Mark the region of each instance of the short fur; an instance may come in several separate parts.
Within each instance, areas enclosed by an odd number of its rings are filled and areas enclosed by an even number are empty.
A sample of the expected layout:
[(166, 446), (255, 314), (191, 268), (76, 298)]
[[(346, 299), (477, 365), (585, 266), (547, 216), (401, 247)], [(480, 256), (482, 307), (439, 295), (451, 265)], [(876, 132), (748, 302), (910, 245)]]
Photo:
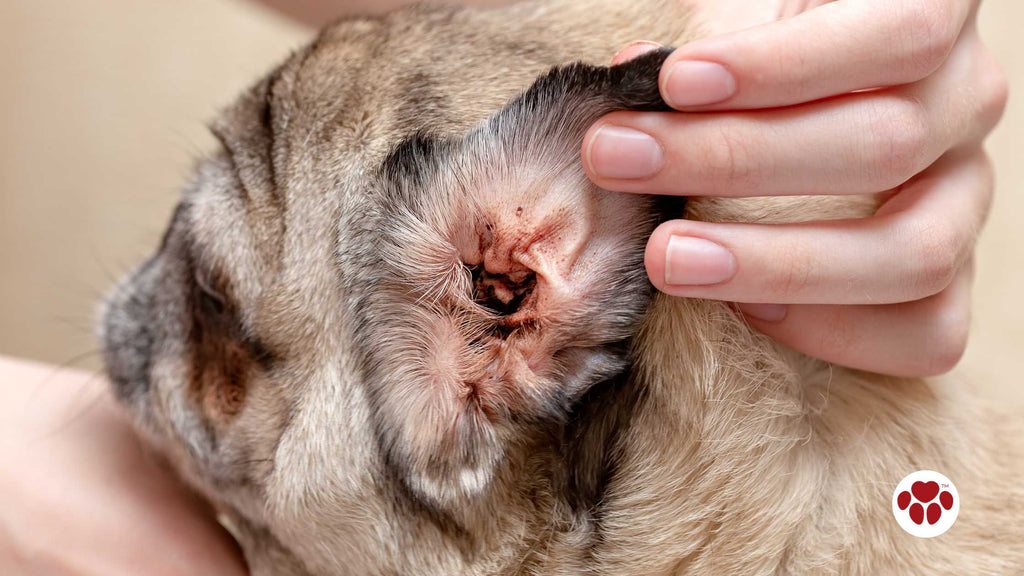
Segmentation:
[[(236, 534), (255, 575), (428, 574), (1018, 574), (1024, 572), (1024, 496), (1019, 485), (1021, 451), (1015, 421), (975, 406), (963, 384), (890, 378), (849, 370), (794, 354), (752, 330), (724, 303), (655, 296), (642, 271), (643, 242), (658, 220), (683, 213), (682, 202), (614, 194), (594, 187), (579, 169), (578, 149), (587, 125), (610, 110), (664, 110), (655, 82), (665, 50), (612, 69), (602, 65), (617, 47), (638, 37), (677, 45), (696, 34), (686, 12), (672, 2), (550, 1), (489, 10), (417, 6), (379, 18), (349, 19), (330, 27), (249, 91), (212, 126), (223, 147), (200, 163), (156, 255), (118, 286), (106, 304), (101, 333), (113, 388), (150, 441), (170, 457), (185, 478), (214, 502)], [(917, 469), (938, 469), (956, 482), (963, 503), (957, 524), (941, 538), (922, 541), (902, 532), (889, 511), (892, 492), (900, 478)], [(864, 215), (874, 208), (868, 201), (836, 198), (730, 200), (695, 198), (684, 209), (687, 218), (771, 222)]]

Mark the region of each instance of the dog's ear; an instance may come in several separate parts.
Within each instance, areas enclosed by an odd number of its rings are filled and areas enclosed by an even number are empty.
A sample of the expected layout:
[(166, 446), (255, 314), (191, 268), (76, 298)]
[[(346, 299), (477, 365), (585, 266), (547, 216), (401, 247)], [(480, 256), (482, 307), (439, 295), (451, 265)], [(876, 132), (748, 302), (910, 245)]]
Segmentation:
[(414, 492), (438, 507), (484, 492), (513, 446), (520, 449), (559, 426), (575, 402), (591, 385), (621, 373), (628, 364), (628, 343), (648, 303), (651, 289), (643, 270), (643, 247), (658, 215), (652, 198), (601, 191), (585, 177), (578, 154), (587, 128), (602, 115), (617, 110), (668, 110), (658, 90), (658, 71), (669, 50), (660, 50), (613, 68), (574, 64), (553, 69), (475, 130), (458, 140), (415, 136), (396, 147), (379, 172), (382, 213), (366, 227), (378, 258), (375, 284), (359, 308), (369, 371), (366, 377), (386, 452)]

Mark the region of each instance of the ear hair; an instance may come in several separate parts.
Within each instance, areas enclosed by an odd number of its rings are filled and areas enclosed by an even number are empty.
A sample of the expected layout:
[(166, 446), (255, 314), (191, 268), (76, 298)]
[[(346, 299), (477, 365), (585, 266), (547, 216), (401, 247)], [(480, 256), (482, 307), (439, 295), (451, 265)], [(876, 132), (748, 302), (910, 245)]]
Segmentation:
[(524, 137), (528, 143), (539, 144), (553, 142), (578, 144), (587, 128), (603, 115), (619, 110), (648, 111), (671, 111), (661, 97), (658, 82), (660, 68), (673, 49), (664, 48), (650, 52), (630, 61), (611, 67), (594, 66), (582, 63), (575, 63), (553, 69), (541, 77), (529, 88), (488, 121), (487, 126), (499, 140), (522, 150)]

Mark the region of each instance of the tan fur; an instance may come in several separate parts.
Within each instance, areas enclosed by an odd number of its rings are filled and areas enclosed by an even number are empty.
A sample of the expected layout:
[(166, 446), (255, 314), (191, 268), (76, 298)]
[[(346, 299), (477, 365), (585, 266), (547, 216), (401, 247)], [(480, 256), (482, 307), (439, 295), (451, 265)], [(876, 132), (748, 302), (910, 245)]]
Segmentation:
[[(482, 208), (444, 201), (459, 186), (439, 175), (426, 202), (434, 217), (393, 233), (402, 245), (361, 242), (381, 232), (365, 225), (383, 208), (370, 202), (378, 167), (399, 142), (418, 131), (456, 139), (475, 129), (549, 68), (577, 60), (604, 65), (617, 47), (638, 37), (675, 45), (696, 34), (685, 10), (667, 2), (535, 2), (493, 11), (416, 7), (378, 19), (342, 21), (290, 59), (225, 112), (213, 127), (225, 148), (202, 163), (160, 252), (115, 291), (107, 307), (103, 332), (111, 378), (145, 435), (175, 460), (183, 475), (217, 505), (234, 528), (255, 574), (1024, 574), (1024, 519), (1019, 422), (976, 405), (965, 382), (903, 380), (856, 372), (803, 357), (754, 332), (725, 303), (655, 297), (637, 331), (628, 377), (636, 405), (602, 405), (583, 390), (550, 390), (557, 367), (523, 369), (481, 361), (459, 338), (492, 320), (467, 301), (457, 305), (476, 314), (467, 321), (437, 321), (445, 295), (470, 290), (460, 265), (479, 265), (485, 257), (474, 248), (480, 229), (466, 223), (492, 205), (498, 228), (513, 229), (515, 206), (479, 191), (482, 185), (524, 187), (526, 231), (548, 222), (530, 208), (555, 206), (563, 235), (591, 247), (623, 212), (646, 207), (596, 189), (572, 173), (544, 171), (573, 142), (552, 143), (551, 152), (499, 159), (512, 166), (502, 179), (487, 171), (468, 185)], [(903, 475), (932, 468), (954, 480), (963, 502), (958, 523), (943, 537), (922, 541), (902, 532), (890, 513), (891, 493)], [(818, 198), (727, 200), (693, 198), (685, 216), (701, 220), (780, 222), (865, 215), (875, 208), (873, 199)], [(621, 337), (593, 309), (594, 343), (573, 323), (548, 310), (549, 325), (521, 327), (496, 345), (498, 357), (519, 345), (531, 363), (566, 344), (552, 334), (590, 348)], [(450, 423), (466, 405), (487, 408), (494, 457), (456, 478), (422, 474), (438, 459), (457, 457)], [(375, 281), (403, 314), (372, 316), (380, 341), (363, 342), (365, 308), (382, 303), (352, 294), (365, 262), (382, 254), (390, 272), (410, 285)], [(578, 469), (607, 467), (599, 498), (581, 510), (563, 488)], [(363, 381), (368, 362), (353, 350), (366, 344), (408, 361), (398, 369), (381, 369), (402, 391)], [(497, 160), (473, 148), (455, 153), (470, 167)], [(388, 322), (417, 327), (413, 339), (392, 339)], [(572, 281), (574, 286), (607, 282), (598, 269)], [(578, 440), (580, 462), (566, 464), (565, 446)], [(495, 385), (522, 385), (488, 389), (479, 372), (500, 374)], [(594, 420), (575, 438), (571, 417)], [(610, 238), (627, 247), (640, 228)], [(557, 395), (572, 410), (564, 414), (549, 405)], [(471, 373), (474, 399), (460, 397)]]

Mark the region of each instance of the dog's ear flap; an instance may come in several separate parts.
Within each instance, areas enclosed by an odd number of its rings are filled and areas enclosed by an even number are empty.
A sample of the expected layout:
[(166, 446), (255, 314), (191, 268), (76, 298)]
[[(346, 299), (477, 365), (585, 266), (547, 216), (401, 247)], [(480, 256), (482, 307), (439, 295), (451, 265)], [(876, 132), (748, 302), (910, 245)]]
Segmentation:
[[(536, 80), (532, 85), (463, 139), (444, 139), (421, 133), (413, 135), (396, 146), (382, 164), (380, 174), (383, 179), (415, 190), (423, 186), (429, 175), (453, 155), (467, 156), (483, 150), (500, 151), (505, 160), (533, 163), (571, 152), (580, 144), (587, 129), (601, 116), (617, 110), (648, 111), (672, 111), (660, 95), (658, 80), (661, 66), (674, 49), (663, 48), (646, 53), (635, 59), (612, 67), (575, 63), (554, 68)], [(529, 156), (539, 152), (544, 156)]]
[[(385, 454), (416, 497), (442, 511), (487, 492), (510, 450), (524, 447), (563, 423), (573, 403), (593, 384), (618, 376), (628, 365), (628, 340), (641, 321), (651, 289), (643, 272), (643, 247), (656, 223), (655, 202), (647, 196), (627, 196), (602, 190), (585, 178), (579, 152), (585, 132), (602, 115), (618, 110), (669, 111), (658, 90), (659, 69), (671, 50), (659, 50), (613, 68), (576, 63), (553, 69), (462, 139), (417, 134), (400, 143), (382, 163), (378, 176), (383, 208), (378, 222), (367, 226), (381, 258), (375, 290), (360, 308), (366, 333), (369, 394), (376, 407)], [(477, 312), (485, 307), (495, 313), (494, 318)]]
[(659, 86), (660, 71), (665, 61), (675, 48), (661, 48), (646, 53), (632, 60), (609, 68), (609, 87), (608, 96), (611, 100), (611, 108), (641, 111), (669, 111), (673, 109), (661, 98)]

